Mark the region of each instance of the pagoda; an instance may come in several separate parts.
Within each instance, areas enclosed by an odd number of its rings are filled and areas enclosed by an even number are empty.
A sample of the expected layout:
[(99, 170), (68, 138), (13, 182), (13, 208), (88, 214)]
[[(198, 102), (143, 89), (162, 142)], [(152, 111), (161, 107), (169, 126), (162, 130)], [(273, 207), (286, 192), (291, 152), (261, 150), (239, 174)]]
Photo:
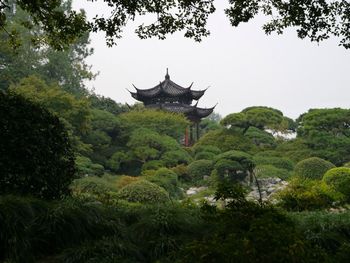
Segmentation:
[[(209, 108), (201, 108), (197, 107), (198, 101), (204, 94), (206, 90), (192, 90), (193, 83), (187, 88), (180, 86), (171, 80), (167, 68), (165, 79), (151, 89), (139, 89), (134, 86), (136, 92), (129, 91), (133, 98), (143, 103), (145, 107), (165, 110), (170, 112), (181, 113), (185, 115), (186, 117), (192, 124), (190, 128), (190, 138), (188, 138), (188, 133), (186, 130), (185, 144), (188, 145), (193, 143), (193, 127), (196, 127), (196, 139), (199, 139), (199, 124), (202, 118), (209, 116), (213, 111), (215, 107)], [(193, 101), (197, 102), (192, 106)]]

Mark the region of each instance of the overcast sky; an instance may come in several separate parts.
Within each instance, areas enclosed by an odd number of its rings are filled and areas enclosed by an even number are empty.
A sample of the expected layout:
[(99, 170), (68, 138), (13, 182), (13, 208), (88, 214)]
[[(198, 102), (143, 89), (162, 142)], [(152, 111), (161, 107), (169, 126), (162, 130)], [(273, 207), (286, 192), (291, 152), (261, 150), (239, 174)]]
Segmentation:
[[(318, 45), (307, 40), (298, 39), (295, 31), (291, 30), (280, 36), (276, 35), (268, 36), (261, 29), (263, 17), (235, 28), (231, 27), (223, 11), (225, 0), (217, 1), (217, 12), (210, 17), (208, 26), (212, 34), (200, 43), (184, 38), (182, 33), (171, 35), (165, 40), (152, 39), (148, 40), (140, 40), (134, 33), (134, 24), (125, 29), (123, 38), (118, 41), (118, 45), (111, 48), (106, 47), (103, 33), (91, 34), (91, 45), (96, 52), (86, 61), (93, 66), (93, 70), (101, 72), (95, 80), (86, 84), (90, 88), (94, 88), (96, 93), (113, 99), (118, 102), (135, 103), (126, 89), (133, 90), (132, 84), (141, 89), (151, 88), (164, 79), (166, 68), (169, 68), (170, 79), (186, 88), (193, 82), (193, 89), (204, 89), (211, 86), (199, 102), (199, 107), (211, 107), (217, 103), (216, 111), (224, 116), (230, 113), (238, 112), (249, 106), (267, 106), (279, 109), (287, 116), (294, 118), (312, 108), (325, 108), (338, 107), (349, 108), (350, 102), (350, 51), (338, 46), (338, 39), (332, 39)], [(90, 17), (98, 12), (108, 14), (109, 9), (100, 4), (86, 2), (86, 0), (74, 0), (74, 8), (84, 8)]]

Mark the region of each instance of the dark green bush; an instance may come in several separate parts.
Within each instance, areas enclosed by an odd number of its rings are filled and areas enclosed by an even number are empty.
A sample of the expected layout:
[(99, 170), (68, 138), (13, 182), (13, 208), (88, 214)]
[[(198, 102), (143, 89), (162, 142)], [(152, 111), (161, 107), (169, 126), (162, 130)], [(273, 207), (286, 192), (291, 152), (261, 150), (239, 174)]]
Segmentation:
[(188, 182), (191, 181), (191, 178), (188, 172), (188, 166), (182, 164), (172, 168), (170, 169), (177, 174), (179, 180), (184, 182)]
[(191, 161), (191, 157), (186, 151), (182, 150), (175, 150), (173, 151), (168, 151), (164, 153), (161, 157), (161, 159), (166, 166), (169, 167), (175, 167), (176, 165), (183, 164), (187, 164)]
[(200, 152), (195, 155), (195, 160), (213, 160), (215, 157), (217, 155), (211, 152)]
[(185, 244), (179, 253), (177, 253), (177, 262), (246, 262), (250, 263), (259, 262), (310, 262), (308, 257), (309, 253), (308, 246), (304, 243), (302, 234), (296, 227), (292, 220), (287, 217), (281, 212), (270, 206), (260, 206), (255, 203), (247, 201), (244, 196), (244, 192), (240, 185), (225, 184), (219, 186), (216, 196), (219, 200), (225, 201), (225, 206), (219, 208), (214, 206), (206, 205), (202, 206), (202, 217), (207, 224), (207, 229), (201, 237), (193, 239), (190, 243)]
[(163, 161), (159, 160), (152, 160), (147, 162), (142, 165), (142, 171), (149, 170), (156, 170), (162, 167), (164, 167), (164, 165), (165, 165)]
[(188, 173), (191, 179), (191, 180), (195, 181), (202, 180), (203, 178), (203, 176), (208, 176), (210, 175), (213, 168), (213, 162), (210, 160), (197, 160), (188, 165)]
[(79, 176), (93, 175), (100, 176), (104, 174), (104, 168), (102, 165), (94, 163), (87, 157), (83, 156), (77, 156), (76, 159), (75, 163), (76, 161), (77, 172)]
[(214, 161), (215, 163), (220, 160), (225, 159), (235, 161), (239, 163), (242, 167), (241, 168), (245, 171), (251, 171), (254, 169), (255, 165), (251, 155), (247, 153), (239, 151), (231, 150), (233, 151), (228, 151), (221, 154), (216, 157)]
[(311, 179), (321, 179), (325, 173), (326, 172), (330, 169), (336, 167), (332, 163), (323, 159), (316, 157), (312, 157), (301, 161), (296, 164), (294, 171), (295, 175), (302, 178)]
[(118, 193), (119, 198), (126, 200), (130, 202), (150, 203), (154, 203), (165, 202), (169, 200), (169, 194), (165, 190), (165, 189), (155, 184), (145, 180), (140, 180), (133, 183), (127, 185), (121, 189)]
[(344, 167), (339, 167), (337, 168), (333, 168), (329, 170), (325, 173), (323, 177), (323, 181), (328, 185), (332, 186), (337, 191), (343, 194), (348, 202), (349, 200), (350, 202), (350, 168)]
[(0, 194), (8, 193), (29, 194), (42, 198), (49, 199), (57, 199), (69, 194), (69, 186), (74, 178), (75, 168), (73, 151), (66, 131), (63, 125), (56, 116), (52, 115), (49, 111), (17, 95), (7, 94), (0, 92), (0, 169), (1, 173), (0, 180)]

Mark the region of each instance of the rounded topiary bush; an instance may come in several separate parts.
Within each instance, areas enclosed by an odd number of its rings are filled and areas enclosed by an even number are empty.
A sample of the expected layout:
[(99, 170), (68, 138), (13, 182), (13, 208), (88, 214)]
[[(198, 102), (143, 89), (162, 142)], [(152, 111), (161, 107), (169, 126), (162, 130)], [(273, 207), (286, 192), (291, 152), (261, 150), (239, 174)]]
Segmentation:
[(27, 194), (46, 199), (58, 199), (70, 193), (69, 186), (74, 178), (75, 171), (74, 154), (66, 131), (64, 126), (57, 117), (44, 108), (27, 100), (20, 96), (11, 94), (6, 94), (0, 91), (0, 194), (8, 193)]
[(140, 180), (133, 183), (127, 185), (121, 189), (118, 193), (119, 198), (126, 200), (130, 202), (153, 203), (165, 202), (169, 200), (169, 194), (165, 190), (165, 189), (155, 184), (145, 180)]
[(174, 198), (178, 198), (182, 197), (182, 191), (179, 187), (178, 182), (178, 175), (173, 171), (167, 168), (161, 168), (156, 171), (155, 171), (153, 175), (149, 175), (145, 177), (145, 179), (163, 188), (168, 192), (170, 196)]
[(215, 158), (216, 154), (211, 152), (200, 152), (195, 155), (195, 160), (213, 160)]
[(188, 173), (191, 179), (195, 181), (197, 181), (203, 179), (203, 176), (208, 176), (210, 175), (213, 168), (213, 162), (210, 160), (197, 160), (188, 165)]
[(295, 175), (302, 178), (313, 179), (321, 179), (325, 173), (326, 172), (330, 169), (335, 167), (335, 165), (330, 162), (320, 158), (316, 157), (312, 157), (301, 161), (296, 164), (294, 171)]
[(350, 168), (346, 167), (339, 167), (337, 168), (333, 168), (329, 170), (325, 173), (323, 177), (323, 181), (328, 185), (332, 186), (337, 191), (343, 194), (347, 200), (348, 202), (350, 199)]

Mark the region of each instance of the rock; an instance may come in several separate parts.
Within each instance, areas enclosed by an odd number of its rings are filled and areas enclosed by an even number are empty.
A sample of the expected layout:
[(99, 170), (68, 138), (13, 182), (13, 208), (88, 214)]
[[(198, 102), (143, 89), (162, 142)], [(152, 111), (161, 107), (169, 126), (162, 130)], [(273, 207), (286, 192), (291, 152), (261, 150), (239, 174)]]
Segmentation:
[(188, 195), (192, 195), (197, 194), (197, 191), (191, 188), (187, 190), (186, 193)]

